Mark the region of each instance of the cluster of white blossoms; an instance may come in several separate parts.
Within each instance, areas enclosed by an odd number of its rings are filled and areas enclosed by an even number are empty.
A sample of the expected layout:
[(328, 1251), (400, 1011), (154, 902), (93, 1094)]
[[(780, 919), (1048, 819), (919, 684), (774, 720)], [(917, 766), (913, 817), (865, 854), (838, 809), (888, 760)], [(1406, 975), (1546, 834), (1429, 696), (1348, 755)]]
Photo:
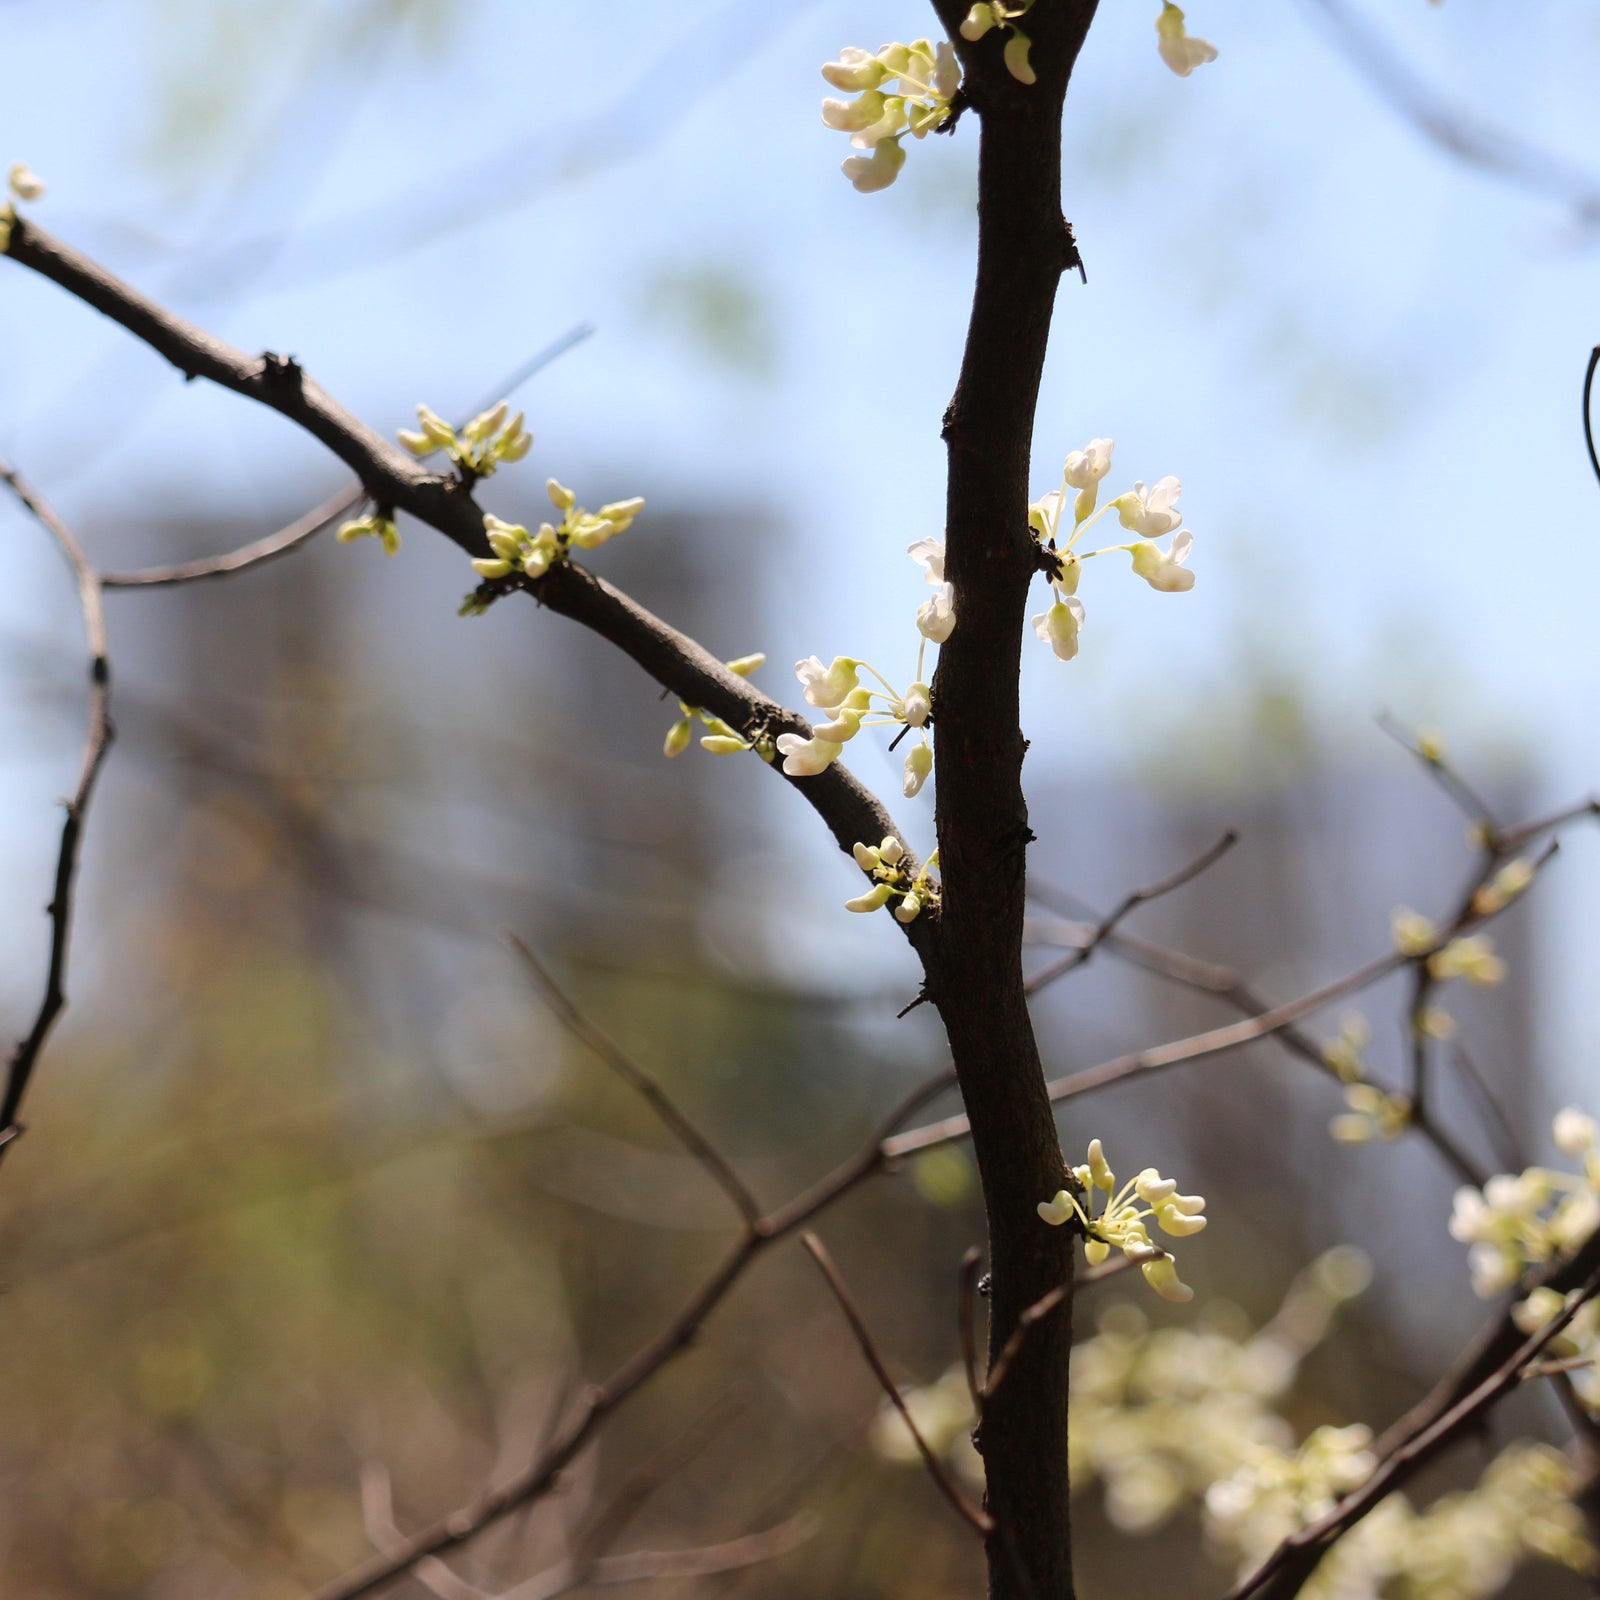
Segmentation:
[(420, 458), (441, 449), (469, 478), (489, 477), (501, 463), (514, 463), (526, 457), (533, 439), (523, 425), (523, 412), (509, 416), (509, 401), (503, 400), (470, 420), (458, 435), (454, 427), (424, 404), (418, 404), (419, 430), (399, 430), (397, 437), (404, 448)]
[[(888, 43), (875, 52), (849, 46), (820, 70), (829, 84), (854, 99), (824, 98), (821, 119), (829, 128), (850, 134), (852, 147), (861, 153), (843, 161), (841, 171), (863, 194), (888, 188), (897, 178), (907, 157), (901, 141), (908, 135), (919, 140), (947, 125), (963, 75), (951, 42), (921, 38), (909, 43)], [(974, 43), (994, 31), (1004, 35), (1003, 60), (1009, 74), (1025, 86), (1037, 82), (1030, 58), (1032, 39), (1017, 23), (1031, 10), (1036, 0), (982, 0), (972, 5), (959, 28), (962, 39)], [(1216, 46), (1187, 33), (1184, 11), (1167, 0), (1156, 22), (1159, 55), (1174, 73), (1187, 78), (1196, 66), (1217, 59)]]
[[(1502, 981), (1507, 973), (1504, 961), (1495, 954), (1492, 938), (1483, 934), (1462, 935), (1445, 941), (1431, 919), (1407, 907), (1397, 908), (1391, 915), (1391, 932), (1396, 951), (1411, 959), (1425, 958), (1429, 975), (1439, 982), (1460, 978), (1478, 986), (1492, 986)], [(1486, 915), (1501, 909), (1526, 888), (1534, 872), (1531, 862), (1519, 861), (1512, 862), (1474, 894), (1472, 905), (1476, 915)]]
[[(1485, 1600), (1502, 1589), (1518, 1565), (1534, 1556), (1586, 1573), (1594, 1572), (1595, 1554), (1585, 1535), (1583, 1514), (1572, 1498), (1580, 1486), (1579, 1471), (1557, 1450), (1545, 1444), (1517, 1442), (1500, 1451), (1472, 1490), (1445, 1495), (1419, 1513), (1402, 1493), (1390, 1495), (1334, 1545), (1300, 1593), (1308, 1600)], [(1217, 1555), (1234, 1559), (1241, 1580), (1261, 1565), (1282, 1539), (1330, 1509), (1343, 1484), (1354, 1487), (1365, 1477), (1365, 1429), (1320, 1428), (1303, 1444), (1293, 1463), (1242, 1473), (1206, 1493), (1206, 1540)]]
[(927, 906), (938, 904), (941, 885), (929, 874), (938, 867), (938, 850), (934, 851), (914, 877), (905, 870), (905, 848), (897, 838), (888, 835), (876, 847), (859, 842), (852, 847), (856, 864), (872, 879), (872, 887), (846, 902), (846, 910), (867, 914), (895, 901), (894, 917), (903, 924), (913, 922)]
[[(1119, 1188), (1104, 1155), (1100, 1139), (1096, 1138), (1088, 1146), (1086, 1163), (1073, 1169), (1073, 1177), (1084, 1193), (1087, 1205), (1067, 1188), (1036, 1207), (1041, 1218), (1055, 1227), (1075, 1221), (1085, 1230), (1085, 1257), (1091, 1266), (1104, 1262), (1114, 1246), (1139, 1265), (1146, 1280), (1162, 1298), (1179, 1303), (1191, 1299), (1194, 1291), (1179, 1280), (1172, 1255), (1151, 1241), (1145, 1222), (1152, 1218), (1164, 1232), (1175, 1237), (1188, 1237), (1202, 1230), (1207, 1223), (1202, 1196), (1178, 1194), (1176, 1180), (1163, 1178), (1156, 1169), (1147, 1167)], [(1097, 1192), (1105, 1197), (1095, 1213)]]
[[(914, 681), (902, 692), (869, 663), (859, 658), (836, 656), (827, 666), (815, 655), (796, 663), (795, 670), (805, 701), (827, 719), (814, 725), (810, 737), (786, 732), (777, 739), (777, 751), (784, 757), (782, 771), (792, 777), (814, 776), (826, 770), (841, 756), (845, 744), (866, 727), (899, 725), (903, 731), (894, 742), (914, 731), (918, 738), (907, 753), (903, 769), (903, 792), (908, 798), (917, 795), (933, 768), (933, 751), (926, 734), (932, 712), (931, 688), (923, 676), (928, 639), (946, 637), (954, 619), (946, 596), (948, 625), (933, 623), (944, 631), (930, 634), (924, 626)], [(860, 681), (863, 671), (880, 686), (871, 688)]]
[[(1099, 1314), (1096, 1334), (1074, 1348), (1069, 1407), (1069, 1468), (1074, 1494), (1102, 1483), (1108, 1520), (1126, 1533), (1151, 1532), (1191, 1505), (1201, 1509), (1206, 1546), (1238, 1574), (1254, 1570), (1284, 1536), (1312, 1520), (1371, 1471), (1366, 1428), (1319, 1427), (1300, 1443), (1281, 1410), (1306, 1356), (1322, 1342), (1340, 1305), (1365, 1291), (1371, 1267), (1361, 1251), (1342, 1245), (1323, 1254), (1292, 1286), (1282, 1306), (1265, 1326), (1254, 1330), (1238, 1309), (1219, 1302), (1206, 1307), (1195, 1326), (1153, 1329), (1136, 1305), (1114, 1301)], [(1447, 1495), (1420, 1512), (1401, 1494), (1390, 1495), (1332, 1548), (1302, 1592), (1311, 1600), (1482, 1600), (1501, 1589), (1517, 1563), (1536, 1556), (1588, 1573), (1595, 1562), (1574, 1499), (1580, 1476), (1559, 1450), (1519, 1441), (1502, 1450), (1469, 1492)], [(983, 1466), (969, 1439), (975, 1419), (963, 1371), (958, 1364), (933, 1383), (901, 1395), (928, 1446), (980, 1488)], [(886, 1459), (911, 1465), (919, 1460), (915, 1445), (898, 1414), (885, 1404), (871, 1429), (872, 1446)]]
[(1513, 1288), (1530, 1268), (1544, 1265), (1580, 1245), (1600, 1224), (1600, 1152), (1596, 1146), (1596, 1123), (1588, 1115), (1570, 1106), (1555, 1116), (1553, 1140), (1560, 1153), (1581, 1160), (1582, 1172), (1576, 1173), (1535, 1166), (1517, 1175), (1501, 1174), (1491, 1178), (1481, 1191), (1466, 1185), (1456, 1192), (1449, 1230), (1454, 1239), (1469, 1245), (1469, 1264), (1475, 1291), (1486, 1299)]
[(15, 219), (14, 201), (32, 201), (41, 198), (45, 192), (45, 184), (22, 162), (15, 162), (9, 167), (7, 175), (7, 193), (5, 203), (0, 206), (0, 252), (4, 252), (9, 246), (11, 230)]
[(1249, 1452), (1248, 1459), (1233, 1474), (1212, 1484), (1205, 1493), (1206, 1533), (1212, 1549), (1237, 1558), (1241, 1577), (1256, 1568), (1285, 1538), (1327, 1515), (1342, 1497), (1365, 1481), (1377, 1464), (1370, 1450), (1372, 1431), (1363, 1424), (1318, 1427), (1291, 1452), (1266, 1443)]
[(485, 580), (501, 579), (517, 573), (533, 580), (544, 576), (551, 566), (566, 559), (572, 548), (595, 549), (627, 530), (644, 508), (644, 498), (636, 497), (604, 505), (595, 513), (578, 505), (573, 491), (552, 478), (547, 482), (547, 492), (554, 508), (563, 515), (560, 524), (544, 522), (532, 533), (523, 525), (508, 523), (491, 514), (485, 516), (485, 531), (493, 555), (471, 561), (472, 568)]
[[(663, 754), (670, 758), (683, 754), (691, 740), (694, 722), (698, 720), (707, 730), (700, 740), (701, 746), (714, 754), (734, 754), (754, 749), (769, 764), (775, 757), (775, 748), (771, 741), (763, 738), (755, 741), (746, 740), (721, 719), (698, 707), (679, 700), (679, 717), (670, 727), (663, 743)], [(740, 677), (747, 677), (765, 664), (765, 653), (755, 652), (723, 663), (729, 670)]]
[[(1049, 577), (1052, 605), (1031, 619), (1035, 633), (1064, 661), (1076, 657), (1085, 610), (1076, 596), (1084, 561), (1115, 552), (1129, 552), (1134, 572), (1160, 592), (1185, 592), (1194, 586), (1194, 575), (1186, 566), (1194, 542), (1177, 505), (1182, 489), (1178, 477), (1164, 476), (1152, 488), (1137, 480), (1133, 487), (1096, 510), (1100, 483), (1110, 471), (1114, 441), (1100, 437), (1066, 457), (1061, 485), (1029, 505), (1029, 527), (1043, 555), (1055, 563)], [(1109, 512), (1115, 512), (1123, 528), (1139, 536), (1134, 540), (1084, 552), (1077, 547), (1086, 531)], [(1166, 551), (1153, 541), (1171, 534)], [(1065, 514), (1070, 502), (1070, 526)]]
[(854, 100), (827, 98), (822, 101), (822, 120), (828, 127), (851, 134), (852, 147), (867, 153), (846, 158), (841, 169), (859, 192), (874, 192), (892, 185), (905, 162), (901, 139), (908, 133), (919, 140), (945, 122), (962, 76), (951, 43), (917, 39), (910, 44), (890, 43), (874, 54), (852, 46), (841, 51), (839, 59), (823, 65), (822, 74), (833, 87), (856, 95)]

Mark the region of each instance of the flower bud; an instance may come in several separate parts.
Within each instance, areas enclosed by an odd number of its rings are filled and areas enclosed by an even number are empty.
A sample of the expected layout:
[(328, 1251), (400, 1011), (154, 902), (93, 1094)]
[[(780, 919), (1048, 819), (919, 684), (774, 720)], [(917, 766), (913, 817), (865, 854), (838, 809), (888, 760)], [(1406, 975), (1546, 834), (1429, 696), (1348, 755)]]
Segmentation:
[(666, 736), (663, 747), (663, 754), (669, 758), (676, 757), (685, 751), (689, 745), (692, 733), (692, 725), (689, 717), (683, 717), (671, 725)]
[(903, 792), (907, 798), (913, 797), (920, 792), (933, 767), (933, 751), (926, 743), (919, 743), (907, 754), (903, 771)]
[(894, 894), (893, 888), (887, 884), (880, 884), (844, 903), (848, 911), (864, 913), (877, 910), (884, 906)]

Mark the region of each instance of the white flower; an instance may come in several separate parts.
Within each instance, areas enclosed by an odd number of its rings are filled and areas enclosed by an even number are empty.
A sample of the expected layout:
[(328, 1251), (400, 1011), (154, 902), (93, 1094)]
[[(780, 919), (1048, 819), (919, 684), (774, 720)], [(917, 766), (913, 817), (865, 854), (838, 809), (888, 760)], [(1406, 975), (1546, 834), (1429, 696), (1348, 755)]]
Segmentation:
[(882, 883), (845, 902), (845, 908), (853, 912), (863, 913), (874, 911), (887, 904), (894, 894), (894, 888), (886, 883)]
[(870, 157), (860, 156), (849, 157), (841, 165), (841, 170), (858, 192), (867, 193), (880, 191), (893, 183), (905, 161), (905, 154), (896, 138), (888, 138), (877, 142)]
[(1031, 38), (1014, 29), (1004, 48), (1003, 57), (1006, 67), (1013, 78), (1026, 85), (1033, 85), (1038, 80), (1029, 60)]
[(1574, 1107), (1567, 1107), (1558, 1113), (1553, 1123), (1553, 1141), (1557, 1149), (1568, 1156), (1579, 1156), (1587, 1153), (1594, 1144), (1596, 1136), (1596, 1124), (1593, 1118)]
[(12, 194), (18, 199), (32, 201), (41, 198), (45, 192), (45, 184), (24, 162), (15, 162), (10, 167), (8, 173), (8, 186)]
[(1142, 541), (1132, 546), (1131, 551), (1133, 570), (1156, 590), (1163, 592), (1185, 592), (1193, 587), (1196, 575), (1184, 566), (1192, 550), (1192, 534), (1187, 530), (1180, 530), (1173, 539), (1169, 550), (1164, 553), (1152, 542)]
[(1057, 600), (1049, 609), (1034, 616), (1031, 620), (1035, 632), (1040, 639), (1050, 644), (1056, 657), (1067, 662), (1077, 655), (1079, 630), (1084, 618), (1084, 609), (1081, 602), (1072, 596), (1064, 600)]
[(817, 738), (805, 738), (793, 733), (779, 735), (776, 743), (778, 752), (783, 756), (782, 771), (787, 775), (793, 777), (818, 775), (827, 769), (842, 753), (842, 744)]
[(1158, 538), (1179, 528), (1183, 516), (1175, 507), (1181, 493), (1181, 482), (1176, 476), (1168, 475), (1149, 488), (1141, 481), (1136, 481), (1132, 490), (1125, 493), (1112, 502), (1124, 527), (1146, 538)]
[(925, 743), (917, 743), (908, 753), (903, 768), (903, 791), (907, 798), (913, 797), (919, 793), (932, 769), (933, 763), (933, 750)]
[(917, 614), (917, 623), (920, 633), (929, 640), (936, 643), (943, 643), (948, 639), (955, 626), (954, 594), (953, 585), (943, 584), (934, 595), (920, 605)]
[(1187, 34), (1184, 11), (1167, 0), (1156, 22), (1158, 49), (1162, 59), (1174, 73), (1182, 77), (1188, 77), (1195, 67), (1216, 60), (1218, 51), (1209, 41)]
[(903, 719), (909, 727), (920, 728), (926, 725), (931, 709), (931, 694), (928, 684), (917, 682), (909, 686), (903, 698)]
[(847, 92), (857, 93), (874, 89), (887, 77), (887, 69), (872, 53), (857, 47), (844, 47), (837, 61), (826, 63), (821, 70), (826, 80), (835, 87)]
[(908, 546), (908, 553), (918, 565), (924, 569), (926, 583), (936, 587), (945, 583), (944, 565), (945, 555), (945, 541), (931, 537), (925, 537)]
[(1105, 477), (1110, 470), (1114, 441), (1108, 438), (1095, 438), (1083, 450), (1069, 452), (1066, 458), (1064, 475), (1067, 485), (1080, 490), (1092, 487)]
[(795, 664), (796, 675), (803, 688), (804, 699), (811, 705), (830, 711), (841, 705), (858, 686), (857, 667), (861, 664), (855, 658), (837, 657), (825, 669), (819, 657), (813, 656)]

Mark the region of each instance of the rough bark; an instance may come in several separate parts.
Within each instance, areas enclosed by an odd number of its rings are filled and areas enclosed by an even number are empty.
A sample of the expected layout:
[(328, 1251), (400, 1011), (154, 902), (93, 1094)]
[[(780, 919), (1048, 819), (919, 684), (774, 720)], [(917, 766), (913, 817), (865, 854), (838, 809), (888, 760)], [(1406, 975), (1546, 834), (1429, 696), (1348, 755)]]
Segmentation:
[[(944, 897), (930, 990), (944, 1020), (970, 1123), (987, 1211), (990, 1254), (990, 1357), (993, 1362), (1027, 1307), (1072, 1277), (1073, 1241), (1067, 1231), (1042, 1225), (1034, 1208), (1063, 1185), (1064, 1165), (1026, 1002), (1021, 961), (1028, 817), (1023, 790), (1018, 678), (1028, 592), (1038, 567), (1027, 524), (1033, 420), (1058, 282), (1077, 257), (1060, 204), (1062, 108), (1068, 80), (1095, 4), (1044, 0), (1026, 18), (1038, 82), (1023, 86), (1005, 73), (997, 34), (964, 49), (968, 103), (980, 121), (978, 274), (960, 379), (944, 423), (948, 457), (946, 575), (955, 587), (958, 625), (942, 650), (934, 688), (938, 787), (937, 824)], [(989, 1593), (998, 1600), (1065, 1600), (1073, 1594), (1067, 1475), (1067, 1391), (1071, 1332), (1070, 1299), (1033, 1329), (983, 1420), (980, 1441), (995, 1532), (989, 1539)], [(940, 15), (954, 38), (965, 6), (939, 4)]]

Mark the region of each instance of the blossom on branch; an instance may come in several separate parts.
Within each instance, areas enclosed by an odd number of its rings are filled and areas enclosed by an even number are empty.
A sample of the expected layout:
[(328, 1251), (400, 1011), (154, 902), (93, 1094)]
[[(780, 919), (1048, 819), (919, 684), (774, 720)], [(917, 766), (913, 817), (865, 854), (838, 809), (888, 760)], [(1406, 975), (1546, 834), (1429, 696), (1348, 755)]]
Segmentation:
[[(1105, 1261), (1113, 1246), (1138, 1263), (1148, 1283), (1165, 1299), (1181, 1303), (1192, 1298), (1193, 1291), (1178, 1279), (1173, 1257), (1152, 1242), (1145, 1223), (1152, 1218), (1166, 1234), (1183, 1238), (1201, 1231), (1207, 1223), (1202, 1196), (1178, 1194), (1176, 1180), (1163, 1178), (1154, 1168), (1145, 1168), (1119, 1188), (1105, 1157), (1100, 1139), (1090, 1141), (1085, 1164), (1073, 1169), (1073, 1177), (1085, 1200), (1069, 1189), (1059, 1190), (1052, 1200), (1038, 1204), (1039, 1217), (1056, 1227), (1076, 1220), (1086, 1236), (1085, 1256), (1091, 1267)], [(1106, 1196), (1097, 1216), (1094, 1211), (1096, 1191)]]
[(949, 41), (932, 42), (924, 37), (907, 44), (888, 43), (874, 55), (856, 47), (846, 47), (837, 60), (824, 64), (822, 74), (832, 86), (857, 95), (854, 100), (827, 98), (822, 101), (822, 120), (827, 127), (850, 134), (853, 148), (870, 153), (847, 158), (840, 169), (859, 192), (874, 192), (892, 185), (906, 159), (900, 140), (906, 133), (919, 140), (945, 123), (961, 81), (961, 70)]

